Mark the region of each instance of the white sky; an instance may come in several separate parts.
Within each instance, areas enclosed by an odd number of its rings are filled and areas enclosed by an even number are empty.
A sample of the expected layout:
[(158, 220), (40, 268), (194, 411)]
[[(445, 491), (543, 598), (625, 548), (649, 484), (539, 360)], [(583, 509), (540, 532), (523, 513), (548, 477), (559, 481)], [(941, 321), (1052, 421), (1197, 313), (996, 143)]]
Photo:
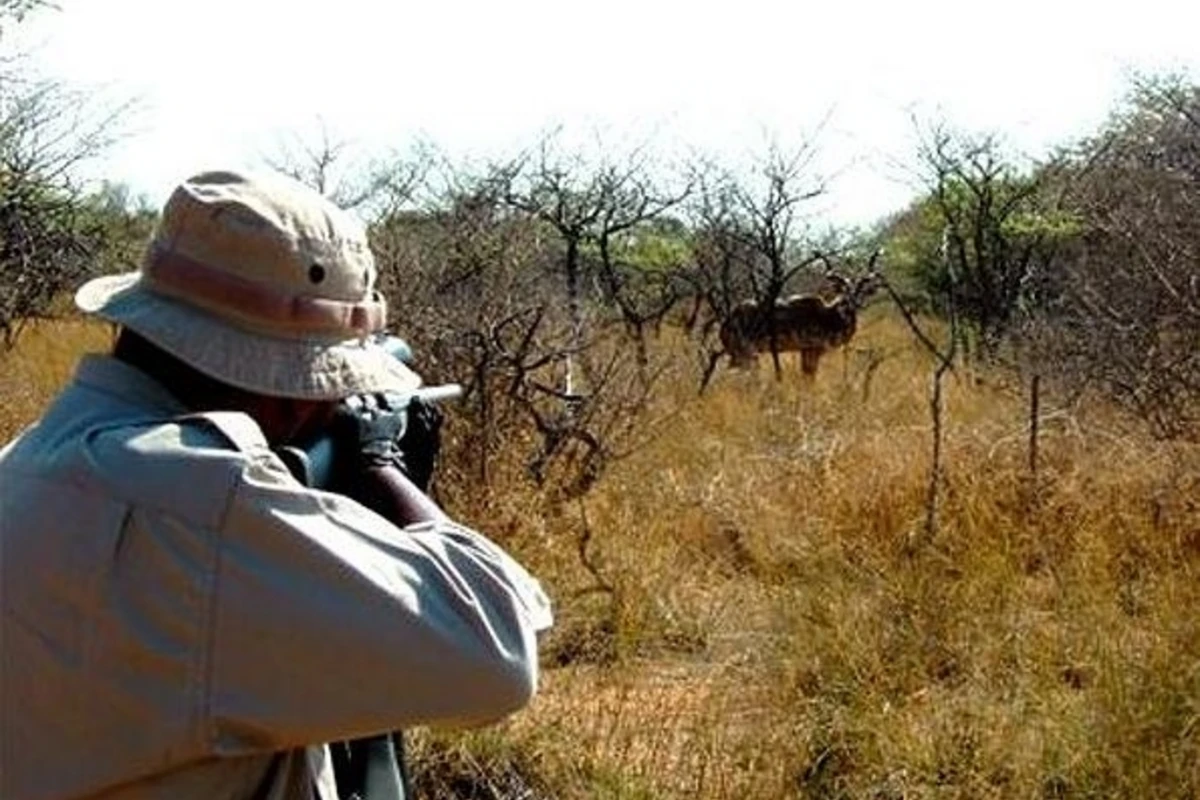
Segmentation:
[(313, 136), (321, 118), (334, 136), (355, 143), (363, 153), (402, 149), (420, 135), (453, 154), (510, 153), (555, 123), (577, 132), (602, 127), (614, 141), (656, 131), (659, 143), (695, 145), (734, 160), (759, 151), (768, 135), (787, 146), (809, 134), (828, 116), (817, 143), (823, 170), (839, 172), (830, 196), (837, 221), (865, 221), (898, 207), (911, 195), (890, 159), (912, 156), (911, 114), (936, 116), (964, 129), (1001, 131), (1018, 148), (1039, 156), (1053, 145), (1094, 130), (1126, 89), (1130, 70), (1178, 69), (1200, 80), (1200, 1), (1147, 0), (1131, 3), (1018, 0), (1008, 2), (823, 0), (819, 2), (618, 0), (584, 3), (573, 0), (313, 0), (59, 0), (60, 11), (43, 11), (18, 29), (46, 73), (115, 97), (137, 96), (142, 110), (128, 123), (132, 133), (95, 168), (108, 179), (126, 182), (157, 206), (177, 180), (209, 166), (257, 163), (287, 131)]

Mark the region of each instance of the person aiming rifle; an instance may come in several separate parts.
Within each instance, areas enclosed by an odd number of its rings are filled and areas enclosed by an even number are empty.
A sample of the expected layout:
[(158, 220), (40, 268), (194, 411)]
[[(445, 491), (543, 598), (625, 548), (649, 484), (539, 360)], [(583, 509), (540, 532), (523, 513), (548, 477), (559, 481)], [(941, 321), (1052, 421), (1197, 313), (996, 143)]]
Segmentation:
[(0, 452), (0, 797), (18, 800), (397, 799), (407, 793), (395, 732), (423, 724), (475, 725), (497, 720), (527, 705), (538, 687), (537, 635), (552, 624), (551, 605), (536, 579), (487, 537), (451, 519), (426, 492), (437, 454), (441, 417), (417, 375), (377, 337), (387, 326), (387, 307), (375, 290), (376, 268), (362, 224), (315, 192), (281, 175), (215, 171), (187, 178), (170, 195), (138, 272), (93, 279), (78, 290), (76, 305), (120, 326), (111, 355), (85, 355), (72, 380), (37, 421)]

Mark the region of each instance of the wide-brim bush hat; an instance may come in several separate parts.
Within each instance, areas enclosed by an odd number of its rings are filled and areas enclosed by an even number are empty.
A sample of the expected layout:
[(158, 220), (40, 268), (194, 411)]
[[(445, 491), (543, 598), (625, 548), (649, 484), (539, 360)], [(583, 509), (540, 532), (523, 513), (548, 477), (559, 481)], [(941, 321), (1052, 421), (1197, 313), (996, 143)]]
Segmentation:
[(363, 224), (319, 193), (288, 177), (270, 172), (210, 171), (193, 176), (177, 186), (164, 206), (139, 271), (96, 278), (81, 286), (74, 297), (78, 308), (129, 328), (204, 373), (233, 386), (266, 395), (330, 401), (367, 392), (408, 392), (421, 384), (420, 378), (376, 341), (387, 324), (387, 304), (375, 289), (376, 269)]

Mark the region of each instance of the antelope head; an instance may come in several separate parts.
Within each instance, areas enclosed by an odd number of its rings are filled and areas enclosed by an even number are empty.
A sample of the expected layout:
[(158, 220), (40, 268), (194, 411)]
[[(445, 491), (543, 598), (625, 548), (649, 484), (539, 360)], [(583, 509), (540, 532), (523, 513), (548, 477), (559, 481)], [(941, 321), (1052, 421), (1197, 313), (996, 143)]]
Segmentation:
[(827, 270), (823, 277), (827, 284), (832, 288), (834, 295), (834, 303), (839, 302), (842, 298), (851, 296), (854, 289), (854, 284), (844, 276), (832, 270)]
[(876, 270), (872, 270), (860, 276), (854, 283), (851, 291), (851, 295), (854, 303), (857, 308), (861, 308), (865, 303), (882, 285), (882, 277)]

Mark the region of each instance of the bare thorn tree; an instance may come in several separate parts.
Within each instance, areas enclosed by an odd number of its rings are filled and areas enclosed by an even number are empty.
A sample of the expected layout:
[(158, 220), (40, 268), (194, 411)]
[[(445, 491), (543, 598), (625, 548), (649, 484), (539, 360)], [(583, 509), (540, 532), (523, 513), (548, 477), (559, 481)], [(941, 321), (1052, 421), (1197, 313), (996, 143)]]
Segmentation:
[[(533, 149), (493, 171), (500, 196), (508, 207), (522, 212), (549, 231), (558, 242), (557, 271), (562, 278), (574, 341), (584, 337), (585, 298), (591, 277), (602, 289), (599, 301), (613, 303), (630, 331), (639, 339), (646, 323), (662, 316), (672, 303), (666, 289), (648, 303), (627, 263), (622, 263), (619, 252), (620, 238), (678, 206), (689, 193), (690, 186), (673, 191), (660, 189), (655, 180), (655, 162), (644, 144), (625, 156), (602, 155), (595, 161), (578, 151), (563, 152), (557, 131), (543, 138)], [(582, 391), (573, 359), (569, 359), (565, 375), (564, 395), (574, 397)], [(644, 362), (645, 350), (639, 346), (638, 352)]]
[(430, 164), (430, 157), (423, 145), (418, 144), (411, 158), (363, 159), (351, 141), (334, 135), (323, 118), (318, 118), (316, 132), (308, 135), (292, 133), (280, 138), (276, 145), (276, 151), (262, 156), (263, 161), (274, 170), (290, 176), (327, 196), (341, 207), (378, 215), (403, 207), (411, 201), (425, 177)]
[(975, 342), (962, 341), (968, 355), (996, 356), (1003, 339), (1019, 327), (1033, 297), (1033, 286), (1051, 269), (1061, 228), (1059, 214), (1045, 198), (1044, 187), (1056, 177), (1054, 166), (1021, 170), (995, 134), (970, 135), (950, 130), (943, 122), (924, 127), (913, 122), (922, 132), (917, 156), (933, 214), (929, 222), (940, 232), (939, 257), (923, 259), (928, 268), (919, 276), (936, 303), (944, 301), (953, 287), (962, 336), (972, 332)]
[[(593, 199), (607, 197), (605, 185), (547, 169), (538, 171), (537, 193), (519, 178), (525, 163), (517, 160), (475, 172), (443, 162), (433, 173), (426, 197), (430, 205), (387, 216), (372, 227), (372, 238), (381, 267), (381, 283), (423, 362), (432, 370), (464, 382), (467, 392), (454, 411), (470, 422), (460, 450), (463, 482), (490, 485), (497, 469), (520, 459), (527, 477), (553, 497), (572, 498), (587, 492), (613, 459), (622, 457), (634, 443), (657, 371), (639, 364), (624, 332), (599, 294), (583, 295), (593, 281), (564, 281), (563, 257), (572, 240), (578, 244), (576, 268), (594, 270), (594, 231), (604, 209)], [(562, 381), (576, 366), (587, 382)], [(571, 288), (579, 292), (575, 306), (568, 301)], [(566, 224), (568, 220), (587, 221), (581, 228)], [(547, 217), (559, 221), (561, 228), (548, 224)], [(594, 198), (580, 207), (581, 195)]]
[(1042, 286), (1046, 307), (1030, 330), (1040, 362), (1052, 366), (1055, 382), (1077, 394), (1090, 387), (1103, 391), (1146, 421), (1153, 434), (1166, 438), (1200, 439), (1200, 261), (1200, 87), (1179, 77), (1136, 79), (1128, 104), (1094, 137), (1061, 156), (1063, 206), (1075, 216), (1076, 230), (1062, 249), (1062, 268)]
[[(18, 56), (0, 62), (0, 329), (5, 347), (13, 345), (28, 320), (51, 314), (59, 294), (96, 270), (96, 256), (105, 246), (107, 231), (101, 214), (87, 202), (80, 173), (82, 167), (123, 135), (123, 116), (133, 109), (134, 101), (113, 104), (102, 94), (71, 88), (62, 82), (40, 77)], [(18, 19), (44, 2), (8, 2), (0, 7), (0, 19)]]
[[(922, 536), (912, 544), (931, 541), (938, 531), (938, 517), (941, 499), (941, 490), (945, 475), (943, 448), (944, 437), (943, 414), (943, 378), (954, 366), (958, 353), (960, 317), (957, 311), (956, 295), (952, 286), (945, 309), (948, 331), (945, 343), (940, 344), (922, 326), (911, 309), (886, 279), (880, 278), (881, 284), (898, 309), (913, 334), (922, 347), (935, 358), (935, 366), (931, 382), (930, 407), (932, 430), (930, 474), (926, 494), (926, 513)], [(953, 266), (948, 266), (950, 276), (955, 276)]]
[[(814, 147), (809, 143), (789, 152), (772, 145), (747, 174), (739, 175), (718, 167), (711, 161), (701, 161), (696, 173), (696, 201), (691, 208), (697, 224), (696, 263), (693, 285), (711, 309), (712, 320), (726, 320), (738, 303), (751, 302), (761, 309), (774, 307), (795, 279), (821, 263), (825, 243), (818, 241), (805, 211), (807, 203), (826, 193), (825, 181), (813, 173)], [(773, 322), (767, 326), (776, 378), (783, 376), (779, 355), (780, 332)], [(724, 352), (711, 350), (702, 383), (702, 388)]]

